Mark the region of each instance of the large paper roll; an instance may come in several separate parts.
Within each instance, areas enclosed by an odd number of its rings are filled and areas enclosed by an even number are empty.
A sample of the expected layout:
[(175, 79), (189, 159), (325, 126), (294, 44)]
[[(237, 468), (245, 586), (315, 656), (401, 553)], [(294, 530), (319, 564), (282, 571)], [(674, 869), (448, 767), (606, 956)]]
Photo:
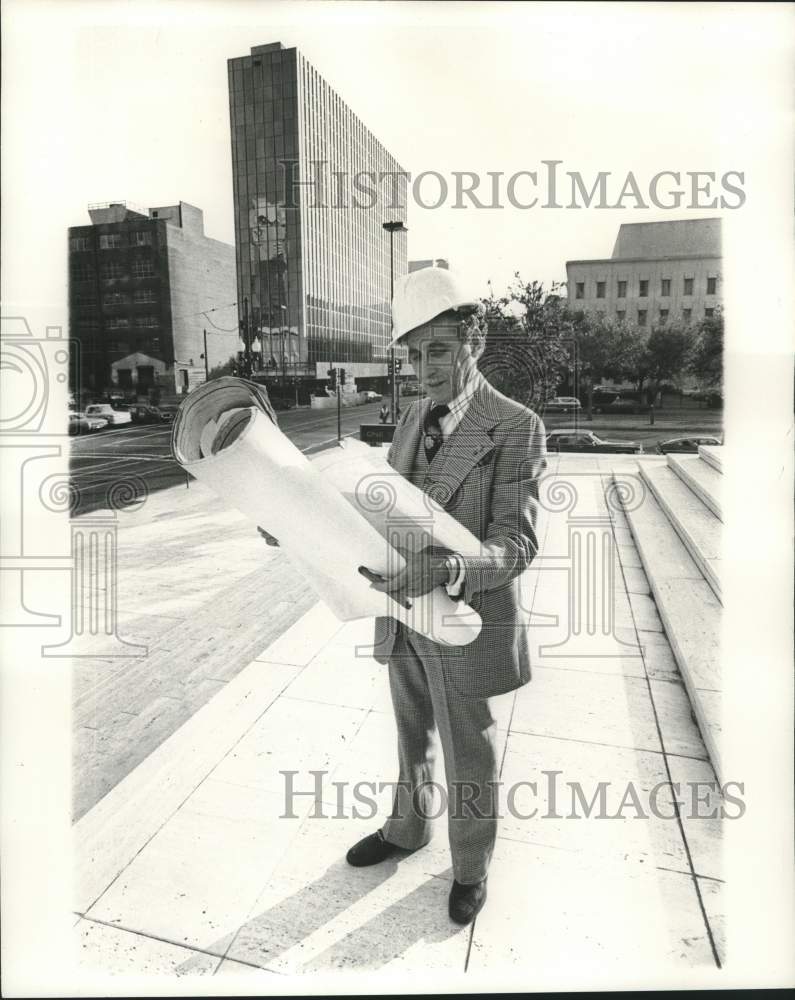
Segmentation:
[(412, 601), (409, 609), (372, 587), (358, 569), (362, 567), (387, 577), (406, 564), (397, 546), (415, 548), (429, 543), (461, 552), (478, 551), (479, 541), (421, 491), (391, 469), (386, 462), (368, 453), (376, 451), (359, 442), (350, 442), (308, 460), (279, 429), (264, 388), (245, 380), (227, 377), (211, 381), (190, 394), (179, 409), (172, 431), (172, 451), (180, 465), (224, 501), (273, 535), (312, 588), (341, 621), (388, 614), (435, 641), (447, 645), (464, 645), (476, 639), (482, 625), (478, 614), (462, 602), (453, 601), (442, 587)]

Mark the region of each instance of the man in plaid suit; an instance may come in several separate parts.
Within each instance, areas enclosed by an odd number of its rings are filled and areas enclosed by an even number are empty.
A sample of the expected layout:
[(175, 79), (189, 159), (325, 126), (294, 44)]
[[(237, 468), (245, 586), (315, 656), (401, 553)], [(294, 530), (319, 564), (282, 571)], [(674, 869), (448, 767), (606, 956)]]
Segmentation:
[(394, 343), (404, 344), (427, 397), (410, 405), (397, 424), (388, 459), (394, 469), (434, 497), (483, 543), (478, 555), (463, 555), (429, 546), (419, 553), (405, 552), (407, 566), (377, 587), (400, 599), (412, 599), (441, 586), (479, 612), (484, 626), (477, 640), (464, 647), (442, 647), (390, 618), (376, 619), (375, 657), (389, 664), (389, 679), (398, 732), (399, 778), (392, 813), (382, 829), (358, 842), (346, 857), (354, 867), (378, 863), (401, 849), (412, 851), (424, 846), (431, 837), (432, 782), (437, 729), (443, 752), (447, 781), (448, 826), (454, 878), (449, 901), (449, 916), (458, 923), (470, 923), (485, 903), (487, 873), (496, 837), (498, 772), (495, 747), (496, 729), (488, 699), (529, 682), (528, 609), (521, 605), (519, 578), (537, 552), (538, 478), (546, 463), (544, 426), (535, 413), (495, 391), (476, 369), (486, 338), (481, 306), (463, 293), (457, 279), (447, 270), (429, 267), (407, 275), (396, 287), (393, 306)]

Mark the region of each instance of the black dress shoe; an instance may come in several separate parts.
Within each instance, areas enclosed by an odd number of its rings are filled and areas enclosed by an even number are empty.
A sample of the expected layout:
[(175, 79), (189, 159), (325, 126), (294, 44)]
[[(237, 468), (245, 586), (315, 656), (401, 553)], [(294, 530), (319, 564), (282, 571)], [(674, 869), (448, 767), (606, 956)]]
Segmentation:
[(369, 835), (358, 842), (347, 852), (346, 859), (349, 864), (355, 867), (364, 867), (374, 865), (383, 861), (401, 848), (386, 841), (379, 829), (373, 834)]
[(463, 925), (470, 924), (485, 904), (487, 893), (487, 878), (475, 884), (461, 884), (454, 880), (449, 899), (449, 914), (452, 920)]

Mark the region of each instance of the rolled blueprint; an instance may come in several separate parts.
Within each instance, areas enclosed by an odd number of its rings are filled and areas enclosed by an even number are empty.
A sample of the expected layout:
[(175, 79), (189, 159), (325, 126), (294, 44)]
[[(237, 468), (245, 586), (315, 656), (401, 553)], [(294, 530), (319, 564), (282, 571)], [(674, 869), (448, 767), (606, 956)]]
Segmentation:
[(308, 460), (279, 429), (265, 390), (253, 382), (225, 376), (195, 389), (180, 406), (172, 431), (172, 452), (181, 466), (225, 502), (278, 539), (282, 549), (331, 611), (342, 621), (387, 614), (438, 643), (464, 646), (479, 635), (482, 620), (469, 606), (452, 600), (442, 587), (411, 601), (409, 609), (372, 587), (359, 570), (362, 565), (374, 573), (388, 577), (406, 564), (399, 547), (418, 548), (430, 544), (461, 552), (479, 551), (479, 541), (425, 494), (395, 472), (366, 445), (353, 441)]

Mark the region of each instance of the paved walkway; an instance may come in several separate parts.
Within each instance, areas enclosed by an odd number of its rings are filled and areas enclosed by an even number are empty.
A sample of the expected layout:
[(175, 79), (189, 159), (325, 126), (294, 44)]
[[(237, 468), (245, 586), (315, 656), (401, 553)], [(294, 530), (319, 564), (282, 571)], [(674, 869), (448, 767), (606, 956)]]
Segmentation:
[[(303, 610), (297, 590), (288, 600), (295, 621), (268, 639), (241, 669), (231, 669), (183, 712), (189, 717), (154, 744), (75, 824), (78, 867), (75, 928), (86, 969), (151, 975), (236, 977), (230, 985), (242, 992), (279, 992), (293, 974), (306, 986), (308, 974), (369, 972), (382, 989), (395, 988), (394, 971), (422, 974), (422, 989), (632, 988), (653, 982), (673, 987), (720, 985), (719, 965), (723, 948), (719, 820), (691, 819), (673, 804), (670, 784), (713, 780), (713, 773), (622, 514), (608, 511), (603, 494), (608, 458), (560, 455), (557, 480), (575, 485), (576, 505), (547, 489), (543, 549), (527, 581), (527, 600), (534, 599), (533, 682), (495, 701), (500, 740), (503, 816), (489, 882), (489, 903), (471, 928), (451, 924), (445, 909), (451, 876), (444, 817), (431, 844), (416, 854), (369, 869), (349, 869), (343, 858), (348, 845), (377, 827), (391, 795), (352, 785), (395, 778), (395, 736), (384, 669), (366, 654), (370, 623), (339, 624), (318, 602)], [(225, 575), (218, 592), (231, 602), (228, 569), (248, 547), (248, 525), (231, 517), (216, 547), (212, 573)], [(185, 583), (202, 618), (211, 604), (205, 550), (197, 546), (192, 577)], [(588, 818), (571, 787), (578, 783), (587, 803), (596, 796), (605, 781), (606, 812), (625, 818)], [(234, 567), (239, 582), (249, 580), (260, 560), (284, 558), (264, 545)], [(190, 634), (185, 623), (179, 682), (187, 697), (198, 675), (190, 673)], [(646, 814), (655, 785), (659, 810), (672, 818), (635, 818), (633, 792)], [(296, 773), (292, 816), (286, 819), (286, 770)], [(599, 540), (609, 513), (613, 548), (603, 549)], [(168, 605), (169, 576), (164, 562), (160, 600)], [(197, 533), (208, 529), (195, 493)], [(142, 663), (137, 684), (153, 684)], [(244, 601), (237, 609), (239, 619), (252, 611)], [(557, 799), (549, 799), (553, 771)]]

